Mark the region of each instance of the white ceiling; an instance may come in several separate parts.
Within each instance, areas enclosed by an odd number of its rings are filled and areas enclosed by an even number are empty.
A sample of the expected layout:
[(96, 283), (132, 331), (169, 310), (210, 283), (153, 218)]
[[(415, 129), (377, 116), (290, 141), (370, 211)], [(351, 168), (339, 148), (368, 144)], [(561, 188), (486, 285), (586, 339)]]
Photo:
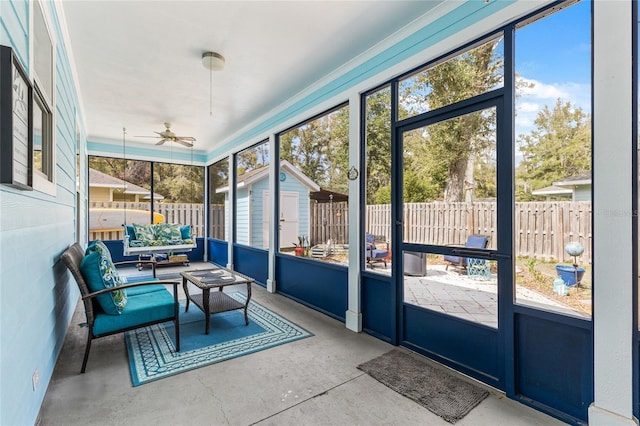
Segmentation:
[[(164, 121), (172, 122), (172, 131), (181, 136), (192, 136), (197, 139), (194, 149), (210, 152), (243, 127), (284, 102), (351, 59), (370, 48), (444, 1), (421, 1), (99, 1), (62, 0), (79, 80), (88, 140), (121, 142), (123, 126), (127, 129), (127, 140), (154, 145), (156, 139), (135, 137), (139, 135), (153, 136), (155, 131), (162, 131)], [(210, 72), (202, 66), (201, 56), (204, 51), (216, 51), (226, 58), (225, 70), (213, 72), (213, 115), (210, 115)]]

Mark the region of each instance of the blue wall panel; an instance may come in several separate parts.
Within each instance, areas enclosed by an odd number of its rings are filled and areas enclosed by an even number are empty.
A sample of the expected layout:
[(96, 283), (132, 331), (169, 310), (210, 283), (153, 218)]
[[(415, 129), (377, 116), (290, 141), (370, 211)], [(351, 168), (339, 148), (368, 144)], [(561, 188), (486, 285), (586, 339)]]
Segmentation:
[(588, 408), (593, 400), (593, 361), (592, 338), (589, 321), (582, 321), (584, 326), (573, 326), (565, 322), (554, 321), (521, 314), (517, 314), (516, 319), (516, 389), (517, 395), (537, 402), (533, 406), (542, 404), (554, 411), (568, 414), (586, 422), (588, 417)]
[[(402, 343), (416, 351), (422, 353), (487, 383), (498, 388), (504, 389), (504, 373), (502, 365), (502, 356), (498, 350), (498, 330), (494, 329), (440, 313), (408, 304), (403, 304), (403, 317), (405, 326), (401, 333)], [(423, 324), (430, 324), (426, 328)]]
[(214, 239), (208, 238), (208, 261), (216, 264), (222, 266), (226, 266), (228, 263), (228, 243), (225, 241)]
[(348, 286), (347, 287), (348, 271), (346, 267), (297, 257), (289, 255), (276, 255), (276, 291), (338, 319), (344, 321), (347, 308)]
[(255, 279), (258, 284), (265, 286), (268, 278), (268, 252), (264, 250), (240, 245), (234, 245), (234, 270), (251, 277)]
[(396, 325), (394, 299), (395, 288), (391, 282), (391, 278), (386, 276), (375, 274), (363, 274), (361, 278), (362, 292), (362, 308), (363, 328), (366, 332), (386, 341), (391, 342), (395, 337), (395, 332)]

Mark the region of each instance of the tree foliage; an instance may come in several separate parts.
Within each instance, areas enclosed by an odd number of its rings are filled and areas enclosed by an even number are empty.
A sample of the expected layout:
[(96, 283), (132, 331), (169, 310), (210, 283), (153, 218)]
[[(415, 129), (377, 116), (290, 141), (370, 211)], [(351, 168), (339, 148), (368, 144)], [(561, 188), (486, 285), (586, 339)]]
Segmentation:
[[(476, 182), (469, 182), (468, 170), (472, 171), (476, 162), (482, 159), (482, 155), (491, 154), (490, 146), (495, 140), (495, 111), (487, 110), (430, 125), (427, 130), (404, 138), (405, 162), (405, 170), (413, 170), (430, 181), (415, 180), (430, 188), (425, 194), (428, 198), (419, 201), (426, 201), (441, 198), (447, 201), (463, 201), (466, 183), (474, 186)], [(502, 55), (498, 48), (501, 44), (501, 40), (493, 40), (429, 69), (415, 75), (403, 85), (405, 102), (401, 102), (405, 110), (400, 112), (400, 117), (409, 116), (416, 112), (429, 111), (461, 101), (486, 92), (496, 87), (501, 83), (503, 76)], [(404, 186), (410, 185), (413, 180), (405, 180)]]
[(348, 159), (349, 110), (346, 106), (300, 126), (285, 133), (280, 136), (280, 157), (289, 162), (321, 187), (329, 190), (346, 194), (348, 190), (348, 181), (347, 177)]
[(236, 172), (238, 176), (242, 176), (243, 174), (262, 167), (268, 166), (269, 162), (269, 146), (268, 142), (264, 142), (240, 152), (236, 156)]
[[(204, 188), (204, 168), (200, 166), (180, 165), (154, 162), (153, 193), (160, 195), (165, 198), (153, 200), (155, 202), (192, 203), (202, 203)], [(151, 191), (151, 162), (138, 160), (126, 160), (108, 157), (91, 157), (89, 159), (89, 167), (108, 175)]]
[(391, 90), (389, 86), (367, 96), (365, 106), (366, 122), (366, 175), (367, 181), (366, 196), (367, 204), (386, 204), (391, 202)]
[(551, 110), (547, 105), (540, 111), (534, 122), (535, 128), (530, 134), (520, 135), (518, 140), (520, 151), (523, 157), (516, 172), (516, 180), (518, 184), (516, 190), (518, 200), (525, 200), (532, 199), (531, 191), (552, 185), (556, 181), (591, 171), (591, 122), (589, 116), (580, 108), (574, 108), (570, 102), (564, 102), (559, 98)]
[(229, 185), (229, 181), (228, 177), (229, 173), (229, 163), (228, 158), (215, 163), (210, 166), (209, 181), (210, 204), (224, 204), (225, 198), (225, 194), (221, 192), (217, 192), (218, 189), (225, 187)]

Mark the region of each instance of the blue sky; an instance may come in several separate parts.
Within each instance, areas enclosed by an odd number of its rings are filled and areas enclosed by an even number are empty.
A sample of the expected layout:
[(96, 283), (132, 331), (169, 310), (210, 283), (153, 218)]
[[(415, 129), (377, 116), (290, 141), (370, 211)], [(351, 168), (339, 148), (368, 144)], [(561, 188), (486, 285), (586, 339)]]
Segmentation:
[(517, 101), (516, 135), (530, 131), (535, 118), (544, 105), (553, 106), (558, 98), (569, 101), (590, 115), (590, 82), (591, 78), (590, 59), (591, 46), (590, 23), (591, 1), (583, 1), (550, 16), (543, 18), (517, 30), (516, 35), (516, 72), (525, 80), (534, 84), (533, 88), (525, 92)]

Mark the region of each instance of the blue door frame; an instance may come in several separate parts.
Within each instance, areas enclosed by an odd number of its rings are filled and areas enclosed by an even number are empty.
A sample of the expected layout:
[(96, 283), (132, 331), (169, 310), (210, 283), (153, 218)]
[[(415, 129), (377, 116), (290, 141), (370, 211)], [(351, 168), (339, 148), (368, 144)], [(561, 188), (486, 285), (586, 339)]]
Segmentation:
[[(389, 341), (409, 348), (504, 391), (510, 397), (570, 423), (587, 422), (588, 408), (593, 400), (593, 342), (591, 321), (548, 312), (515, 304), (514, 292), (513, 219), (514, 194), (513, 190), (514, 148), (512, 141), (513, 108), (508, 89), (497, 90), (394, 124), (392, 135), (393, 198), (392, 215), (392, 251), (397, 254), (406, 251), (441, 254), (453, 254), (450, 247), (404, 243), (401, 235), (403, 214), (402, 193), (402, 137), (405, 132), (490, 107), (495, 108), (497, 116), (497, 194), (498, 239), (497, 250), (478, 250), (474, 257), (495, 260), (501, 273), (498, 277), (498, 327), (494, 328), (405, 303), (403, 299), (403, 256), (396, 255), (389, 281), (363, 275), (363, 304), (365, 329), (381, 335), (390, 331)], [(368, 298), (375, 295), (380, 297), (390, 291), (394, 292), (394, 331), (369, 318), (365, 310), (376, 305)], [(511, 31), (505, 34), (505, 44), (512, 43)], [(506, 53), (505, 65), (509, 67), (512, 56)], [(509, 87), (510, 81), (505, 81), (505, 87)]]

